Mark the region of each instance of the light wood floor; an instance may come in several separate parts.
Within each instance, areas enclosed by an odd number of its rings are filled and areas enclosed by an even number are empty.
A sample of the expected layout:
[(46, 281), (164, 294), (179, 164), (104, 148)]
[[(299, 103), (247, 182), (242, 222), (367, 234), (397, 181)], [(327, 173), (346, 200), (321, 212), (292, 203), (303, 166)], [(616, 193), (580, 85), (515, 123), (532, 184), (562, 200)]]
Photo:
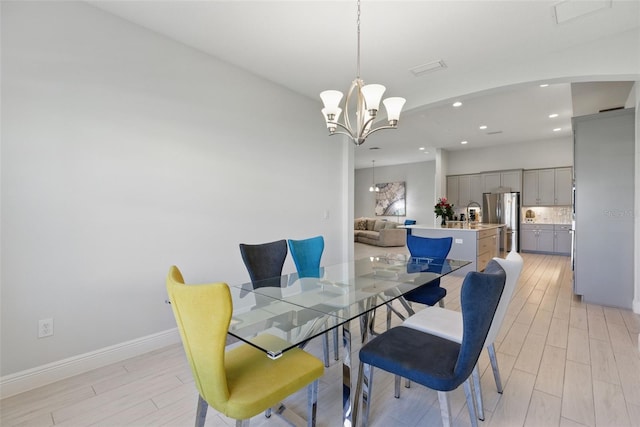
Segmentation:
[[(630, 311), (583, 303), (572, 295), (572, 274), (567, 257), (524, 254), (524, 269), (496, 345), (505, 394), (497, 394), (487, 355), (483, 354), (480, 361), (486, 418), (479, 426), (640, 426), (640, 357), (638, 349), (640, 317)], [(197, 395), (181, 346), (176, 345), (12, 397), (0, 401), (0, 425), (5, 426), (192, 426), (194, 421)], [(393, 399), (393, 377), (381, 371), (376, 371), (371, 421), (372, 426), (441, 426), (437, 394), (417, 385), (402, 390), (401, 399)], [(337, 426), (341, 424), (341, 362), (332, 361), (320, 383), (318, 418), (318, 426)], [(452, 407), (455, 426), (470, 426), (462, 390), (453, 391)], [(458, 309), (461, 278), (447, 277), (442, 283), (448, 290), (446, 308)], [(234, 422), (210, 409), (206, 426), (232, 426)], [(306, 394), (298, 393), (286, 401), (287, 405), (300, 414), (304, 414)], [(286, 424), (275, 416), (267, 419), (260, 415), (251, 420), (254, 426), (282, 426)], [(357, 255), (384, 254), (385, 249), (356, 244)], [(320, 357), (320, 343), (315, 340), (306, 349)], [(404, 252), (404, 247), (390, 250)]]

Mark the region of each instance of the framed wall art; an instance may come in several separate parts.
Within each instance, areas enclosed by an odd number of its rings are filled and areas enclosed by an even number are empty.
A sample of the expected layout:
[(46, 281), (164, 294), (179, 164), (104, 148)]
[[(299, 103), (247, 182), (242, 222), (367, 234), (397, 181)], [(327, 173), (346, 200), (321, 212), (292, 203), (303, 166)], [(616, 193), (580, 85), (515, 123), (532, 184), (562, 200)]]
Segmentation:
[(381, 189), (376, 194), (375, 216), (406, 216), (406, 197), (405, 182), (391, 182), (378, 184), (376, 185)]

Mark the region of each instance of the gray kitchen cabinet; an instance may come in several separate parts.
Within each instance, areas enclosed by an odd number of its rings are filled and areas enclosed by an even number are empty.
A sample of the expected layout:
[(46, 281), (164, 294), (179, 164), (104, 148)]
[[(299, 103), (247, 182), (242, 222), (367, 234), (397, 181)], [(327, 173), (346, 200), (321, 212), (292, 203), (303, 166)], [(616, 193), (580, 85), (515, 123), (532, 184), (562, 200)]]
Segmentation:
[(512, 171), (505, 171), (501, 172), (501, 187), (510, 189), (511, 192), (522, 192), (522, 170), (514, 170)]
[(554, 253), (554, 225), (550, 224), (521, 224), (521, 238), (520, 242), (521, 246), (521, 251), (526, 252), (533, 252)]
[(638, 259), (638, 252), (634, 250), (634, 224), (637, 220), (634, 193), (634, 172), (637, 155), (637, 111), (631, 108), (572, 118), (574, 137), (575, 219), (574, 293), (582, 296), (584, 302), (631, 309), (634, 301), (634, 269)]
[(501, 191), (520, 192), (522, 191), (522, 170), (508, 170), (506, 171), (500, 171), (483, 173), (482, 176), (483, 186), (484, 192), (497, 192)]
[(501, 176), (500, 172), (493, 172), (487, 173), (482, 174), (483, 186), (484, 192), (488, 193), (495, 192), (501, 187)]
[(560, 206), (568, 206), (572, 205), (573, 181), (572, 167), (567, 167), (565, 168), (555, 168), (555, 185), (554, 189), (555, 195), (554, 204)]
[(455, 205), (455, 208), (465, 208), (472, 201), (481, 204), (482, 202), (482, 182), (480, 174), (469, 174), (467, 175), (457, 175), (447, 176), (447, 198), (450, 203)]
[(459, 205), (458, 198), (459, 200), (459, 176), (447, 176), (446, 183), (447, 181), (446, 196), (449, 203), (455, 205), (457, 208)]
[(573, 173), (571, 167), (564, 167), (560, 168), (554, 168), (523, 171), (523, 206), (568, 206), (572, 205), (573, 182)]
[(571, 226), (567, 225), (556, 224), (554, 227), (554, 247), (553, 252), (557, 254), (564, 255), (570, 255), (572, 248), (572, 241)]
[(555, 198), (555, 168), (548, 169), (525, 170), (523, 173), (523, 206), (552, 206), (556, 205)]
[(535, 252), (537, 248), (537, 232), (533, 229), (526, 229), (524, 223), (521, 227), (520, 245), (521, 251), (526, 252)]

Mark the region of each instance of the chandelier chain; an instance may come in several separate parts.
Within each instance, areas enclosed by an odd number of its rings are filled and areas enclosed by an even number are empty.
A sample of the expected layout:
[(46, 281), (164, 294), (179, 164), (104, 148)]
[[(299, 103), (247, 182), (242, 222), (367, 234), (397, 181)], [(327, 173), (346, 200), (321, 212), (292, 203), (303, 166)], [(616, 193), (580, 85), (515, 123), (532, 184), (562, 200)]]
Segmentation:
[(357, 79), (360, 79), (360, 0), (358, 0), (357, 3), (357, 71), (356, 76), (357, 74)]

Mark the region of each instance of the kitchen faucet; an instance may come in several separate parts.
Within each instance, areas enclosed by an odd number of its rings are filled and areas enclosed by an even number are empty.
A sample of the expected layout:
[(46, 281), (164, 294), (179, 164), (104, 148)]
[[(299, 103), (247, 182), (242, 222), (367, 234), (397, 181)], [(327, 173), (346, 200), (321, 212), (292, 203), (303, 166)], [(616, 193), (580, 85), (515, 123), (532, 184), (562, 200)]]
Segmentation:
[[(480, 209), (482, 208), (479, 203), (478, 203), (474, 201), (470, 201), (467, 206), (466, 209), (467, 222), (470, 222), (470, 215), (469, 208), (475, 205)], [(476, 221), (478, 220), (477, 218)]]

